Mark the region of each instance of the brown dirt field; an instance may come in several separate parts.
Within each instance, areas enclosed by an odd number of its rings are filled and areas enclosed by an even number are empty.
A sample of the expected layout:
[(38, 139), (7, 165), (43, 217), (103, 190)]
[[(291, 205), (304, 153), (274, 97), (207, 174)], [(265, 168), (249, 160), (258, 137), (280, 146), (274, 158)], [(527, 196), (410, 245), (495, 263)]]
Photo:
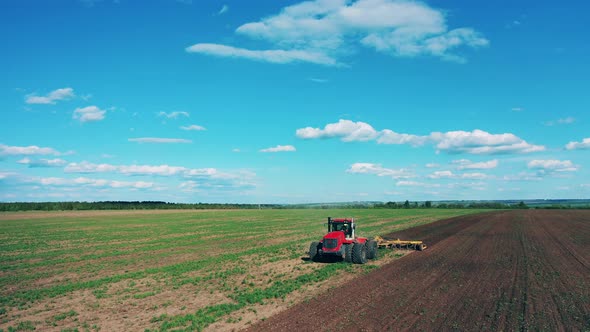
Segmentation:
[[(257, 304), (252, 307), (241, 310), (230, 315), (229, 320), (221, 320), (205, 328), (203, 332), (229, 332), (244, 329), (253, 323), (264, 320), (289, 308), (298, 303), (314, 298), (316, 294), (325, 292), (329, 289), (340, 286), (358, 277), (358, 274), (351, 272), (341, 272), (336, 280), (330, 279), (311, 285), (306, 286), (301, 289), (287, 295), (284, 300), (279, 299), (271, 300), (263, 305)], [(290, 269), (286, 266), (294, 263), (287, 261), (280, 261), (272, 264), (279, 268), (277, 272), (287, 272), (292, 277), (305, 273), (314, 268), (314, 264), (303, 264), (305, 256), (294, 264), (302, 269), (300, 270)], [(394, 250), (378, 260), (368, 262), (367, 265), (380, 266), (385, 265), (409, 253), (407, 250)]]
[(365, 331), (408, 330), (426, 330), (430, 331), (451, 330), (590, 330), (590, 211), (519, 210), (496, 212), (453, 218), (390, 234), (388, 237), (425, 240), (430, 249), (408, 255), (362, 277), (357, 278), (279, 313), (265, 321), (250, 327), (250, 331), (329, 330)]

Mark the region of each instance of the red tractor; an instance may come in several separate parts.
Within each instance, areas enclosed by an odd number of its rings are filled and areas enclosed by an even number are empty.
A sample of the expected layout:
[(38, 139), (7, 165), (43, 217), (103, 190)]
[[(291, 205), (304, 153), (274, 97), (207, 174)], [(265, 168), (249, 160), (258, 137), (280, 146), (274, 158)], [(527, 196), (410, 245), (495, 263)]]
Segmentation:
[(355, 231), (356, 225), (353, 218), (349, 219), (333, 219), (328, 216), (328, 232), (321, 241), (311, 243), (309, 251), (309, 256), (312, 261), (318, 261), (323, 258), (330, 257), (342, 258), (345, 262), (351, 262), (357, 264), (363, 264), (367, 262), (367, 259), (373, 259), (377, 257), (378, 247), (378, 243), (374, 240), (356, 236)]

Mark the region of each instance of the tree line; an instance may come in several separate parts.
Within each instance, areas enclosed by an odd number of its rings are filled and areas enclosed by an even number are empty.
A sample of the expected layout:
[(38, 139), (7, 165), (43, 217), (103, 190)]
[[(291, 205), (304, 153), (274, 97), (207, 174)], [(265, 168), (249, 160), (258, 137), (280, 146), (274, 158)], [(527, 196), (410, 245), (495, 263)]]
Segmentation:
[(74, 210), (78, 211), (83, 210), (160, 210), (183, 209), (244, 209), (273, 208), (279, 205), (267, 204), (228, 204), (206, 203), (171, 203), (160, 201), (112, 201), (90, 202), (76, 202), (18, 202), (0, 203), (0, 211), (55, 211)]
[(529, 207), (522, 201), (517, 204), (508, 204), (500, 202), (475, 202), (463, 203), (459, 202), (453, 203), (433, 203), (432, 201), (416, 202), (411, 202), (407, 200), (403, 203), (395, 202), (389, 202), (381, 204), (376, 204), (374, 208), (406, 209), (417, 208), (428, 208), (451, 209), (461, 209), (465, 208), (480, 209), (528, 209)]
[(56, 211), (73, 210), (77, 211), (86, 210), (161, 210), (184, 209), (217, 209), (221, 210), (234, 209), (330, 209), (334, 208), (353, 209), (427, 209), (431, 208), (442, 209), (526, 209), (530, 208), (553, 209), (590, 209), (590, 205), (570, 205), (558, 204), (530, 207), (522, 201), (518, 203), (507, 203), (495, 201), (481, 202), (434, 202), (430, 201), (416, 202), (404, 201), (406, 202), (363, 202), (320, 204), (266, 204), (206, 203), (172, 203), (160, 201), (111, 201), (87, 202), (0, 202), (0, 212), (21, 211)]

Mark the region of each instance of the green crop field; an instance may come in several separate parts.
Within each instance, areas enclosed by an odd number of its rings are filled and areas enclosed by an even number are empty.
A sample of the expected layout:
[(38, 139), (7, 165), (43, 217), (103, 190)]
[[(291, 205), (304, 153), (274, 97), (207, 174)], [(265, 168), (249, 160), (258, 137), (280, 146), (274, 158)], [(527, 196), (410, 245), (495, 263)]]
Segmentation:
[(325, 232), (326, 217), (355, 217), (358, 221), (358, 233), (362, 236), (380, 235), (449, 217), (478, 212), (474, 210), (411, 209), (407, 210), (364, 209), (360, 210), (317, 210), (154, 211), (108, 211), (29, 213), (0, 213), (0, 330), (9, 331), (41, 330), (45, 331), (180, 330), (229, 330), (243, 328), (297, 302), (302, 301), (327, 288), (366, 272), (401, 255), (392, 251), (381, 251), (381, 259), (362, 266), (340, 263), (315, 263), (304, 260), (310, 242), (321, 238)]

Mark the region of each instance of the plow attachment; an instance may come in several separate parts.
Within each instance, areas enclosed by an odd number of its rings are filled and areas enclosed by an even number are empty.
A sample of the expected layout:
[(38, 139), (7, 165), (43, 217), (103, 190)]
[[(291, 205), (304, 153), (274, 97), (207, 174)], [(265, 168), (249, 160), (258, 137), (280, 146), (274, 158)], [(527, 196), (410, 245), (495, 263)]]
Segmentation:
[(379, 248), (383, 248), (396, 249), (394, 248), (403, 249), (412, 249), (420, 251), (426, 250), (427, 246), (421, 241), (412, 241), (396, 239), (394, 240), (387, 240), (377, 235), (374, 239), (376, 241)]

